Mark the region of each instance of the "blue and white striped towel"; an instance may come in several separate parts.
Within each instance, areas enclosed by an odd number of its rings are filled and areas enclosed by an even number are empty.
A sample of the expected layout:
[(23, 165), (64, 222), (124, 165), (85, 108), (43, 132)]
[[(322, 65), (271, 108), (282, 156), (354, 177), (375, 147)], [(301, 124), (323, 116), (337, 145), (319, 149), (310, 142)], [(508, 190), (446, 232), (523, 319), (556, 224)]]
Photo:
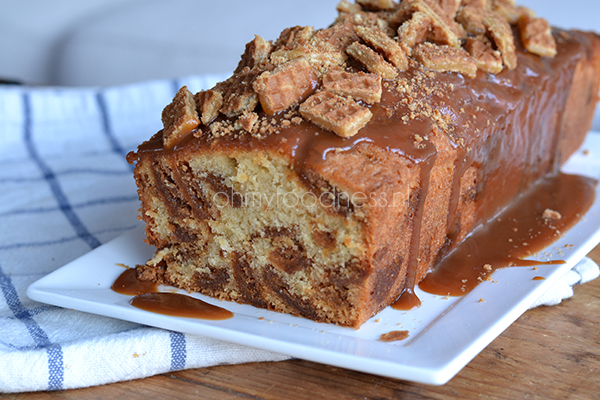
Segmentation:
[(170, 371), (214, 365), (284, 359), (288, 356), (231, 344), (207, 338), (167, 331), (33, 302), (25, 296), (27, 287), (38, 279), (139, 224), (137, 217), (138, 201), (131, 167), (125, 160), (126, 153), (161, 127), (160, 114), (182, 84), (194, 91), (213, 86), (219, 77), (194, 77), (175, 81), (160, 81), (115, 88), (91, 89), (0, 87), (0, 392), (13, 392), (75, 388), (145, 377)]
[[(0, 87), (0, 392), (14, 392), (76, 388), (139, 378), (181, 369), (266, 360), (283, 360), (288, 356), (217, 341), (212, 339), (151, 328), (127, 322), (36, 303), (25, 296), (26, 288), (38, 279), (139, 224), (137, 217), (138, 202), (131, 167), (125, 160), (126, 153), (161, 127), (160, 114), (180, 86), (187, 85), (193, 92), (212, 86), (223, 77), (203, 76), (171, 81), (158, 81), (113, 88), (33, 88), (13, 86)], [(540, 304), (553, 304), (572, 294), (571, 285), (597, 277), (598, 267), (588, 259), (579, 270), (562, 283), (561, 290), (550, 293), (550, 300)]]

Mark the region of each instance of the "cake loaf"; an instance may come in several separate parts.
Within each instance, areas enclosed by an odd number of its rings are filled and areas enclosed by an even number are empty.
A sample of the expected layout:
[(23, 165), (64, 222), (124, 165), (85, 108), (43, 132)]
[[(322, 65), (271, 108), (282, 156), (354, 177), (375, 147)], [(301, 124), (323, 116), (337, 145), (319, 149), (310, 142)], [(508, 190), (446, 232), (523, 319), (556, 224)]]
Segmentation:
[(158, 249), (152, 259), (138, 267), (138, 277), (226, 300), (355, 328), (419, 283), (432, 267), (479, 225), (483, 224), (542, 177), (553, 173), (580, 146), (591, 124), (600, 80), (600, 39), (596, 34), (551, 29), (547, 21), (509, 0), (359, 0), (352, 4), (341, 0), (338, 19), (328, 28), (295, 27), (284, 30), (273, 43), (257, 36), (248, 45), (233, 76), (213, 88), (193, 94), (184, 86), (162, 113), (164, 128), (131, 154), (148, 242)]

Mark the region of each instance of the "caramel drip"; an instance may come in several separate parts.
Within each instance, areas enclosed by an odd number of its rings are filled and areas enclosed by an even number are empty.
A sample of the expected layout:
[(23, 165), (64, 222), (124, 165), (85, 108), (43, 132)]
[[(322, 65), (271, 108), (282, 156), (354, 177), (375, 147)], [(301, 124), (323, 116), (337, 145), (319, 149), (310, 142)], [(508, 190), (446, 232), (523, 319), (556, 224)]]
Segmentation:
[(406, 287), (399, 298), (391, 304), (391, 308), (396, 310), (400, 310), (407, 311), (412, 309), (417, 308), (422, 304), (419, 298), (414, 292), (414, 285), (411, 287)]
[(146, 293), (157, 292), (157, 286), (155, 283), (148, 281), (142, 281), (138, 279), (136, 269), (134, 268), (127, 268), (116, 280), (111, 287), (112, 290), (118, 293), (126, 295), (137, 295)]
[[(573, 175), (559, 174), (541, 180), (534, 187), (492, 220), (472, 233), (452, 252), (441, 261), (432, 272), (427, 275), (419, 285), (422, 290), (432, 294), (457, 296), (470, 292), (478, 283), (489, 279), (494, 270), (514, 266), (529, 266), (549, 264), (565, 264), (562, 260), (541, 261), (522, 258), (533, 255), (542, 250), (558, 239), (584, 215), (594, 201), (596, 181), (592, 179)], [(544, 217), (545, 211), (549, 209), (558, 212), (561, 218), (549, 219)]]
[(417, 275), (419, 260), (419, 254), (421, 234), (421, 229), (425, 207), (425, 202), (429, 188), (429, 181), (430, 173), (435, 161), (435, 157), (432, 157), (426, 164), (421, 167), (420, 180), (421, 184), (416, 195), (417, 197), (417, 202), (414, 208), (413, 217), (413, 225), (411, 235), (406, 276), (405, 281), (405, 288), (400, 299), (395, 302), (393, 307), (399, 309), (412, 309), (420, 306), (421, 302), (414, 293), (414, 289), (417, 282)]
[(220, 307), (215, 306), (198, 299), (186, 295), (164, 292), (166, 293), (149, 293), (138, 295), (131, 299), (130, 304), (135, 307), (155, 313), (167, 315), (171, 316), (212, 320), (222, 320), (232, 318), (233, 314), (229, 311)]
[(446, 223), (447, 235), (450, 243), (454, 243), (458, 233), (455, 224), (457, 217), (457, 210), (459, 205), (460, 195), (460, 189), (461, 179), (467, 171), (469, 164), (465, 162), (466, 156), (464, 149), (460, 148), (458, 150), (458, 155), (454, 163), (454, 173), (452, 179), (451, 192), (448, 210), (448, 214)]
[(129, 301), (133, 306), (148, 311), (161, 314), (173, 316), (213, 320), (221, 320), (230, 318), (234, 315), (229, 311), (219, 307), (211, 305), (201, 300), (189, 296), (173, 293), (165, 293), (157, 292), (158, 288), (154, 282), (139, 280), (135, 269), (131, 268), (125, 270), (116, 280), (111, 287), (112, 290), (121, 294), (135, 296)]

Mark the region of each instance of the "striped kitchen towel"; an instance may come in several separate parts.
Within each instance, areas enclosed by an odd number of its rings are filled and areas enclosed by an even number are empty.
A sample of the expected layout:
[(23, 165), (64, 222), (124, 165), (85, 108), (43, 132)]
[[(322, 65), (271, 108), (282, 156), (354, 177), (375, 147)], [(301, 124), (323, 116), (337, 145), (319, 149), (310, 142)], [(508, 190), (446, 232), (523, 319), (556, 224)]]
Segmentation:
[[(148, 327), (128, 322), (37, 303), (27, 298), (26, 289), (31, 283), (126, 231), (138, 226), (137, 211), (139, 206), (131, 166), (125, 160), (126, 153), (161, 128), (160, 115), (164, 106), (170, 102), (178, 88), (186, 84), (192, 92), (211, 87), (223, 76), (202, 76), (170, 81), (155, 81), (115, 88), (36, 88), (0, 85), (0, 392), (15, 392), (77, 388), (139, 378), (170, 371), (216, 365), (290, 358), (283, 355), (201, 337)], [(554, 304), (571, 295), (571, 286), (597, 276), (598, 266), (586, 259), (581, 271), (574, 269), (559, 291), (549, 293), (549, 301), (539, 304)]]
[(139, 205), (131, 166), (125, 160), (125, 154), (161, 128), (160, 115), (179, 87), (186, 84), (193, 92), (213, 86), (221, 77), (189, 77), (175, 81), (158, 81), (115, 88), (33, 88), (14, 86), (0, 86), (0, 392), (14, 392), (76, 388), (144, 377), (170, 371), (208, 366), (290, 358), (283, 355), (201, 337), (163, 330), (33, 302), (25, 294), (28, 286), (36, 280), (138, 225), (137, 212)]

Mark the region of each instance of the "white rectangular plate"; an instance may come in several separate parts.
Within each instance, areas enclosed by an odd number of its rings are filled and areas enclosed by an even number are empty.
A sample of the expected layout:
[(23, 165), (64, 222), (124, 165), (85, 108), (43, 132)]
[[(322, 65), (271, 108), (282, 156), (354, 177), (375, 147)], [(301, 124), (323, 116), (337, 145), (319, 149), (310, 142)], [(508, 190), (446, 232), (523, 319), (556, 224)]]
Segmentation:
[[(585, 217), (562, 238), (538, 255), (546, 259), (563, 259), (567, 264), (542, 266), (537, 271), (530, 267), (512, 268), (496, 271), (492, 281), (485, 282), (463, 297), (442, 297), (428, 294), (416, 289), (423, 306), (411, 311), (397, 311), (388, 307), (357, 330), (330, 325), (243, 305), (220, 301), (196, 294), (191, 295), (232, 311), (235, 317), (222, 321), (210, 321), (153, 314), (133, 307), (128, 303), (131, 297), (114, 293), (109, 287), (123, 271), (121, 264), (132, 266), (143, 263), (153, 255), (153, 249), (145, 244), (143, 230), (138, 228), (96, 249), (32, 284), (27, 293), (31, 299), (45, 303), (186, 333), (200, 335), (291, 355), (298, 358), (388, 377), (431, 384), (444, 384), (525, 311), (537, 299), (600, 242), (600, 188), (597, 188), (596, 201)], [(591, 133), (577, 155), (573, 156), (563, 170), (568, 173), (576, 173), (600, 179), (600, 133)], [(383, 342), (378, 340), (380, 335), (395, 330), (408, 330), (410, 336), (403, 341)], [(533, 276), (543, 276), (546, 280), (533, 280)]]

